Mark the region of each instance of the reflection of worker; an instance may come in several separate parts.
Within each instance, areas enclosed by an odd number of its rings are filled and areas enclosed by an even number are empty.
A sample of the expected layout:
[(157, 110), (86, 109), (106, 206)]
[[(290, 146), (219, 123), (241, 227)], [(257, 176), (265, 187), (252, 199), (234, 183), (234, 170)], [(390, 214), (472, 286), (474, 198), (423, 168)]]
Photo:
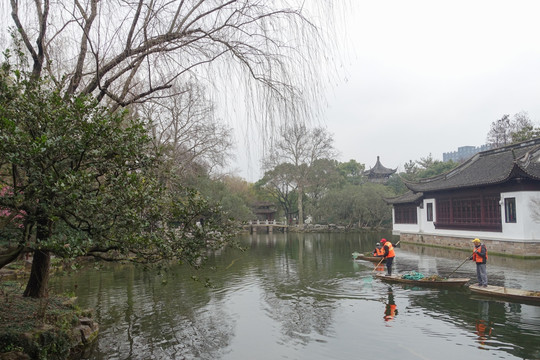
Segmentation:
[(380, 242), (383, 246), (384, 253), (383, 257), (386, 259), (387, 275), (391, 277), (392, 271), (392, 264), (395, 257), (395, 254), (393, 246), (390, 242), (383, 238)]
[(487, 339), (491, 336), (492, 331), (492, 327), (490, 327), (489, 316), (489, 302), (485, 301), (479, 301), (479, 311), (478, 318), (475, 325), (476, 333), (478, 337), (478, 341), (483, 345)]
[(397, 307), (395, 303), (393, 293), (391, 288), (389, 288), (388, 293), (388, 302), (385, 309), (384, 316), (384, 320), (387, 321), (393, 320), (394, 318), (398, 313)]
[(483, 345), (487, 339), (491, 336), (492, 329), (487, 321), (481, 319), (477, 319), (479, 320), (476, 320), (476, 333), (478, 336), (478, 341)]

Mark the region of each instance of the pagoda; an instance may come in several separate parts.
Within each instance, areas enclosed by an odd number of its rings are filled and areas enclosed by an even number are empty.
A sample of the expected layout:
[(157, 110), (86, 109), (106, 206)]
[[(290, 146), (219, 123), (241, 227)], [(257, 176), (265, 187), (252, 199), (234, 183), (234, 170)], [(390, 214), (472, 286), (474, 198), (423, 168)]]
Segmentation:
[(368, 170), (364, 171), (364, 175), (368, 177), (368, 181), (375, 183), (379, 183), (383, 184), (387, 182), (390, 176), (395, 173), (398, 169), (390, 169), (383, 166), (380, 161), (380, 157), (377, 155), (377, 161), (374, 167)]

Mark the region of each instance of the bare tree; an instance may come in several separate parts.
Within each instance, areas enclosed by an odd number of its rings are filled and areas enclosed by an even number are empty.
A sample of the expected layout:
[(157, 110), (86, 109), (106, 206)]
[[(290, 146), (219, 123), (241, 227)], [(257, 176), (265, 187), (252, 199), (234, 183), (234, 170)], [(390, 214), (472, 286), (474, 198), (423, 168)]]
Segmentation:
[(216, 116), (214, 104), (208, 99), (203, 88), (196, 84), (190, 83), (181, 87), (174, 86), (171, 90), (178, 95), (159, 99), (153, 99), (137, 107), (137, 113), (149, 122), (154, 145), (164, 154), (166, 162), (174, 172), (182, 177), (192, 175), (198, 167), (202, 166), (210, 174), (214, 168), (221, 168), (225, 166), (228, 159), (232, 156), (231, 151), (232, 146), (231, 129), (220, 121)]
[(299, 225), (303, 225), (303, 193), (308, 181), (311, 172), (316, 161), (322, 159), (332, 159), (335, 155), (335, 151), (333, 147), (333, 137), (324, 128), (320, 127), (308, 129), (305, 124), (294, 124), (286, 126), (281, 126), (279, 133), (279, 137), (275, 143), (271, 152), (265, 161), (265, 166), (268, 170), (278, 164), (285, 163), (292, 164), (295, 172), (294, 177), (298, 190), (298, 199)]

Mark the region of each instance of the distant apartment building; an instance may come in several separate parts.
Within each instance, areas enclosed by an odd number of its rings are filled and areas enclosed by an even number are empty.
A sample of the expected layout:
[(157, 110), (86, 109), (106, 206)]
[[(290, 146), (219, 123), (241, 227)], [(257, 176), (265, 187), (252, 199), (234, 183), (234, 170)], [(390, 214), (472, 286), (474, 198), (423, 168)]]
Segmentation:
[(462, 162), (468, 159), (477, 153), (491, 149), (491, 146), (486, 144), (487, 145), (482, 145), (477, 147), (473, 146), (466, 146), (458, 147), (458, 151), (443, 153), (443, 163), (451, 160), (455, 162)]

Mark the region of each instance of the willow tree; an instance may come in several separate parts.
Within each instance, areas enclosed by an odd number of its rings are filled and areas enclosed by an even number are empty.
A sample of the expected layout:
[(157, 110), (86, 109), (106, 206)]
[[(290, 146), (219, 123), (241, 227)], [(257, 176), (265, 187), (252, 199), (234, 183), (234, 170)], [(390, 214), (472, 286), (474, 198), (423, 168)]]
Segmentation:
[[(266, 98), (265, 104), (275, 109), (293, 109), (297, 113), (302, 99), (317, 92), (313, 82), (317, 80), (317, 66), (324, 57), (317, 44), (321, 37), (316, 27), (304, 15), (306, 8), (302, 1), (294, 2), (267, 0), (205, 0), (170, 1), (166, 0), (106, 1), (93, 0), (55, 1), (45, 0), (33, 2), (10, 0), (12, 24), (32, 59), (31, 69), (36, 78), (46, 73), (65, 94), (93, 94), (98, 101), (106, 100), (114, 108), (162, 97), (164, 89), (171, 89), (176, 84), (185, 84), (190, 81), (220, 86), (219, 93), (231, 93), (230, 100), (239, 97), (238, 84), (245, 83), (248, 87), (260, 85), (258, 93)], [(327, 54), (329, 44), (320, 44)]]

